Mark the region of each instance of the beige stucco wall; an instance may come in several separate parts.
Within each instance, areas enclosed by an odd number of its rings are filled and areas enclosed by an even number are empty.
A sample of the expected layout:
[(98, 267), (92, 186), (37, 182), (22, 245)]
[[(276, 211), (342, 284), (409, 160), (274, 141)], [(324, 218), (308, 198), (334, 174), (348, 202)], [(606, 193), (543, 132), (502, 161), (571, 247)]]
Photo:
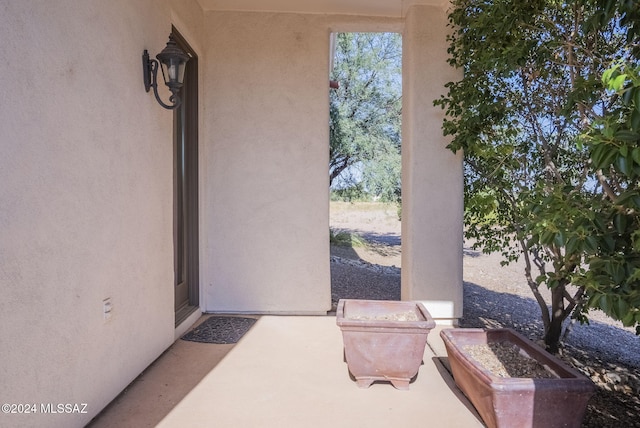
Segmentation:
[(459, 71), (454, 70), (447, 64), (446, 13), (443, 9), (429, 6), (414, 6), (407, 11), (403, 41), (403, 134), (402, 149), (403, 167), (402, 258), (402, 299), (407, 300), (422, 300), (434, 317), (448, 319), (460, 318), (462, 314), (462, 226), (463, 200), (462, 159), (461, 154), (455, 155), (445, 148), (449, 141), (442, 136), (441, 125), (444, 112), (438, 107), (434, 107), (432, 102), (444, 92), (444, 83), (459, 78)]
[(207, 221), (202, 239), (205, 244), (202, 258), (203, 294), (205, 310), (221, 312), (295, 313), (326, 313), (330, 308), (330, 289), (328, 223), (328, 57), (329, 35), (323, 16), (268, 13), (209, 12), (206, 17), (207, 41), (205, 135), (202, 142), (206, 193), (203, 198), (203, 214)]
[(424, 300), (438, 318), (460, 318), (462, 307), (462, 199), (461, 158), (444, 149), (447, 143), (441, 132), (442, 113), (431, 104), (442, 92), (444, 83), (458, 76), (446, 63), (446, 12), (437, 6), (413, 6), (407, 10), (406, 20), (391, 18), (261, 12), (207, 12), (205, 22), (207, 57), (205, 99), (206, 109), (203, 154), (205, 193), (202, 200), (205, 224), (202, 273), (204, 310), (216, 312), (323, 313), (329, 308), (330, 278), (328, 256), (328, 100), (327, 78), (328, 74), (329, 33), (343, 31), (404, 31), (403, 183), (403, 299)]
[[(161, 108), (142, 86), (141, 53), (146, 47), (154, 54), (165, 46), (174, 16), (188, 23), (198, 10), (196, 3), (149, 0), (86, 1), (61, 0), (53, 1), (0, 1), (0, 74), (3, 78), (0, 108), (0, 250), (0, 402), (5, 403), (36, 403), (38, 414), (22, 415), (0, 414), (0, 426), (80, 427), (97, 413), (174, 340), (172, 209), (172, 113)], [(41, 415), (39, 403), (87, 403), (86, 414)], [(113, 316), (107, 322), (103, 318), (103, 298), (112, 298)], [(199, 24), (191, 21), (190, 30), (195, 33)]]

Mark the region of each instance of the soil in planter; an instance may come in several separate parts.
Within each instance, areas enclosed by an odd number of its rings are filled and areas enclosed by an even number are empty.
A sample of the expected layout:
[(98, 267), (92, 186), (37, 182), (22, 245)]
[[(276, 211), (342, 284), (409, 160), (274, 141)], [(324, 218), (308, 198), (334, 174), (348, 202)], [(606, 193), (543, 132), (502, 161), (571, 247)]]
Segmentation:
[(494, 342), (486, 344), (463, 346), (463, 350), (471, 357), (477, 361), (482, 367), (498, 377), (505, 378), (556, 378), (558, 377), (549, 369), (537, 361), (525, 355), (521, 349), (515, 344), (508, 342)]
[(420, 319), (415, 312), (407, 311), (409, 312), (397, 313), (388, 313), (377, 315), (361, 315), (349, 316), (348, 319), (359, 320), (374, 320), (397, 321), (419, 321)]

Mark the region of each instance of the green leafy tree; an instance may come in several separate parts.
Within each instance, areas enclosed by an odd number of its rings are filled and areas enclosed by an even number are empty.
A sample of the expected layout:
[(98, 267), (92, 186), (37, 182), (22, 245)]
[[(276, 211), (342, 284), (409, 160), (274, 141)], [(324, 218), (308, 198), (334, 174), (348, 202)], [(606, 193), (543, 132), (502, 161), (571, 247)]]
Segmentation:
[(591, 256), (585, 258), (589, 268), (575, 278), (575, 283), (584, 287), (589, 298), (588, 306), (599, 308), (612, 317), (620, 320), (626, 325), (636, 324), (636, 331), (640, 334), (640, 141), (640, 65), (618, 64), (604, 72), (602, 82), (607, 91), (608, 111), (596, 118), (583, 137), (583, 141), (590, 147), (591, 161), (604, 194), (598, 205), (597, 229), (595, 234), (598, 244), (597, 249)]
[[(400, 182), (401, 53), (401, 35), (393, 33), (341, 33), (337, 35), (335, 60), (331, 78), (339, 83), (339, 88), (330, 92), (330, 161), (329, 165), (330, 185), (341, 179), (343, 186), (353, 186), (360, 182), (365, 191), (388, 201), (395, 201), (399, 198)], [(353, 174), (354, 169), (358, 169), (358, 174)]]
[(580, 1), (454, 0), (449, 18), (453, 30), (450, 40), (451, 64), (464, 70), (464, 79), (447, 84), (448, 94), (435, 102), (448, 112), (442, 130), (453, 138), (449, 149), (465, 151), (465, 235), (486, 252), (502, 252), (506, 264), (523, 257), (527, 282), (541, 310), (545, 342), (551, 351), (557, 351), (565, 320), (572, 314), (584, 322), (589, 308), (598, 308), (627, 325), (640, 325), (640, 254), (638, 181), (640, 170), (640, 117), (634, 113), (636, 92), (633, 76), (637, 71), (637, 3), (624, 1)]

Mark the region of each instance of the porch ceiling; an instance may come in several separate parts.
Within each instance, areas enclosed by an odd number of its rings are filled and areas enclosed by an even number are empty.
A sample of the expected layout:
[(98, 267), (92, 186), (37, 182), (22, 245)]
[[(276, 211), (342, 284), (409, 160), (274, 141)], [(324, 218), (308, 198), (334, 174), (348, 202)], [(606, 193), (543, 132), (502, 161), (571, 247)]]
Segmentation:
[(446, 8), (449, 4), (450, 0), (307, 0), (303, 1), (297, 0), (197, 0), (203, 10), (208, 11), (214, 10), (237, 11), (263, 11), (305, 13), (328, 13), (377, 16), (402, 17), (407, 8), (414, 5), (431, 5)]

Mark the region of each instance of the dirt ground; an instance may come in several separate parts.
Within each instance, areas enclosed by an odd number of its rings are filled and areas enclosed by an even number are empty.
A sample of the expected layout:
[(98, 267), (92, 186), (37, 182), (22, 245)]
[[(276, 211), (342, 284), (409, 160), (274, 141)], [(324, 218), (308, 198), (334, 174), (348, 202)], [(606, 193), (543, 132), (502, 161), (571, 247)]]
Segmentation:
[(365, 202), (353, 203), (332, 201), (330, 211), (330, 228), (335, 232), (345, 231), (354, 232), (364, 237), (370, 245), (363, 247), (346, 248), (332, 245), (331, 254), (340, 257), (351, 258), (358, 257), (366, 262), (379, 265), (401, 267), (401, 223), (398, 217), (397, 205), (391, 204), (385, 204), (373, 202), (369, 203)]

